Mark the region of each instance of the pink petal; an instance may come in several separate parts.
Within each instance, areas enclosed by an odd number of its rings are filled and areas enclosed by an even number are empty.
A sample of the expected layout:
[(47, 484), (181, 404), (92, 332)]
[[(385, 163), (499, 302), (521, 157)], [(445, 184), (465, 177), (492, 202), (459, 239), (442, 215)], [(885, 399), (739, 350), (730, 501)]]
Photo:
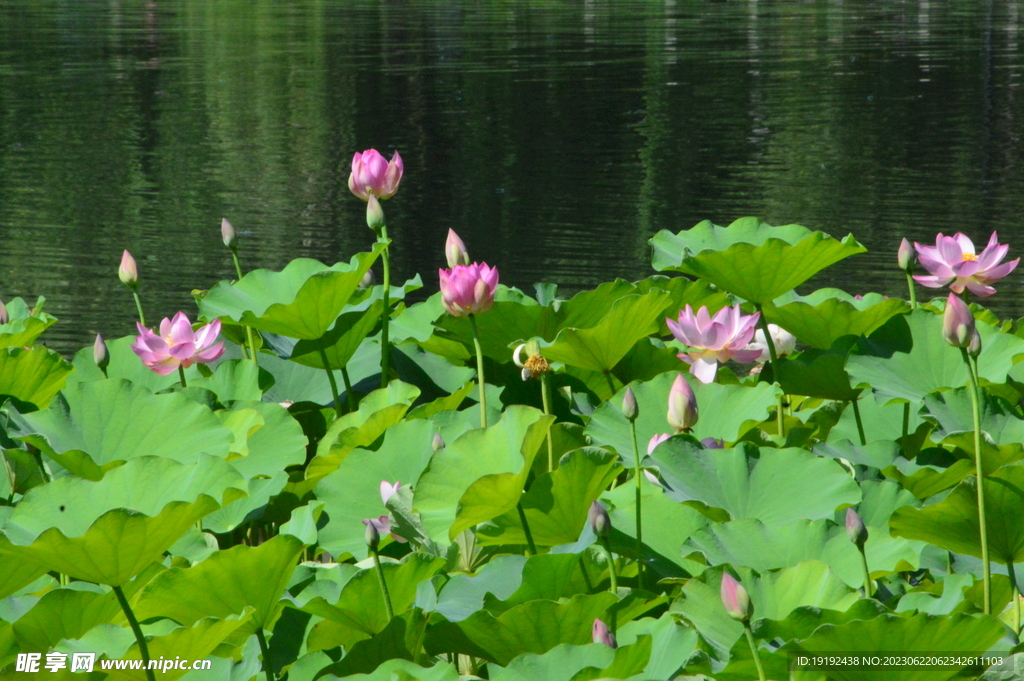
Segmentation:
[(198, 353), (194, 354), (192, 358), (195, 362), (206, 363), (211, 362), (219, 358), (224, 352), (224, 343), (220, 342), (210, 348)]
[(921, 254), (919, 257), (920, 264), (931, 274), (942, 277), (943, 276), (948, 277), (953, 276), (952, 271), (948, 265), (940, 260), (927, 255)]
[(963, 252), (960, 245), (955, 238), (949, 237), (941, 237), (937, 244), (938, 253), (941, 261), (950, 266), (963, 261)]
[(204, 349), (214, 342), (219, 334), (221, 329), (221, 323), (219, 319), (215, 319), (214, 321), (200, 328), (195, 334), (194, 343), (199, 350)]
[(975, 248), (971, 239), (962, 233), (958, 232), (952, 237), (957, 243), (961, 251), (961, 257), (965, 254), (975, 254)]
[(191, 358), (196, 352), (196, 346), (190, 342), (177, 344), (169, 348), (169, 355), (181, 361), (185, 361)]
[(707, 384), (713, 382), (717, 373), (717, 362), (713, 359), (709, 360), (705, 358), (700, 358), (694, 362), (691, 368), (691, 374), (703, 383)]
[(731, 339), (730, 329), (728, 329), (721, 322), (713, 320), (703, 331), (703, 338), (700, 346), (712, 350), (720, 350), (724, 348)]
[[(759, 349), (741, 349), (733, 352), (732, 355), (732, 360), (741, 364), (751, 363), (759, 360), (763, 351)], [(767, 353), (767, 349), (763, 352)]]
[[(698, 328), (702, 330), (712, 321), (707, 307), (703, 305), (696, 313), (695, 317)], [(688, 304), (686, 308), (690, 308)]]
[[(995, 294), (997, 290), (973, 279), (965, 280), (964, 284), (971, 292), (980, 297), (987, 297)], [(956, 292), (957, 286), (951, 286), (951, 288)], [(962, 292), (963, 286), (958, 287), (962, 290), (957, 293)]]
[(978, 261), (965, 260), (965, 261), (953, 265), (952, 270), (955, 276), (965, 278), (973, 276), (979, 270)]
[(955, 278), (953, 277), (942, 277), (923, 275), (914, 275), (913, 277), (915, 281), (926, 287), (933, 288), (942, 288)]
[[(691, 365), (696, 361), (697, 357), (692, 357), (687, 353), (680, 353), (676, 356), (681, 360), (689, 365)], [(697, 353), (693, 353), (691, 354), (697, 355)]]
[(1020, 258), (1016, 259), (992, 268), (985, 272), (976, 274), (976, 278), (983, 283), (993, 283), (1004, 277), (1014, 270), (1019, 262)]
[(981, 271), (987, 270), (998, 264), (1006, 255), (1010, 245), (997, 245), (988, 247), (979, 255), (977, 261)]
[(183, 313), (179, 312), (174, 316), (170, 326), (170, 336), (176, 344), (186, 343), (190, 343), (194, 342), (194, 333), (191, 327), (191, 323)]

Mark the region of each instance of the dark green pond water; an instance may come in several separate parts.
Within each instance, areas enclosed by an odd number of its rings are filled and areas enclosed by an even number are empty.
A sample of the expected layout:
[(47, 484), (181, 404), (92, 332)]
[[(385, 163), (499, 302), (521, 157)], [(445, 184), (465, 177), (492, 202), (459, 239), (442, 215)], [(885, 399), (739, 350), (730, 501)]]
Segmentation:
[[(503, 282), (525, 288), (537, 281), (554, 282), (571, 292), (617, 276), (636, 279), (650, 274), (648, 238), (659, 229), (684, 229), (707, 217), (721, 224), (751, 213), (777, 224), (796, 222), (840, 236), (852, 231), (871, 251), (841, 264), (815, 283), (905, 296), (902, 274), (893, 267), (900, 237), (932, 241), (936, 231), (963, 231), (978, 240), (994, 229), (1013, 244), (1010, 258), (1024, 253), (1024, 98), (1021, 91), (1024, 49), (1020, 3), (1015, 1), (767, 2), (514, 2), (20, 1), (0, 0), (0, 298), (44, 295), (61, 322), (43, 338), (68, 355), (100, 332), (111, 337), (133, 333), (134, 304), (115, 276), (122, 249), (128, 248), (140, 262), (143, 300), (152, 319), (194, 309), (189, 293), (232, 275), (230, 257), (219, 241), (219, 221), (226, 215), (241, 232), (243, 266), (279, 268), (292, 258), (345, 259), (371, 242), (360, 201), (345, 186), (354, 150), (400, 150), (407, 170), (398, 195), (385, 204), (399, 279), (421, 272), (432, 293), (448, 227), (460, 232), (474, 257), (500, 267)], [(1023, 314), (1020, 268), (990, 301), (1004, 314)]]

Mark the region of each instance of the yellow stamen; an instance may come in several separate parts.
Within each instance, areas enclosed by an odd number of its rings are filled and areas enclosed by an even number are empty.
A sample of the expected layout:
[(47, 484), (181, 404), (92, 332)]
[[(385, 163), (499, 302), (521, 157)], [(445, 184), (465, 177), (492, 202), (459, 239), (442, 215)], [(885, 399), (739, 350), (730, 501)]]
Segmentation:
[(963, 256), (963, 261), (977, 261), (979, 257), (975, 254), (971, 253), (964, 253)]

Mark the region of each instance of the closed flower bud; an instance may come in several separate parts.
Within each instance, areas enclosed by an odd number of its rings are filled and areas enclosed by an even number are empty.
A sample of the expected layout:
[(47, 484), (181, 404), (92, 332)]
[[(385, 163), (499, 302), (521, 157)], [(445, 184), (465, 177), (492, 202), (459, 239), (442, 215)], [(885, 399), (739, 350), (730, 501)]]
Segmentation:
[(449, 229), (445, 247), (445, 254), (449, 269), (453, 269), (457, 265), (469, 265), (471, 262), (469, 255), (464, 243), (458, 235), (451, 229)]
[(9, 323), (9, 314), (5, 305), (1, 300), (0, 303), (0, 325)]
[(600, 538), (606, 537), (610, 534), (611, 528), (611, 522), (608, 514), (604, 507), (600, 502), (596, 500), (592, 502), (588, 515), (588, 518), (590, 526), (595, 535)]
[(669, 393), (667, 418), (668, 424), (678, 432), (688, 431), (696, 424), (699, 415), (695, 396), (690, 386), (683, 375), (679, 374), (675, 380)]
[(439, 432), (434, 434), (432, 441), (432, 448), (434, 451), (438, 451), (447, 445)]
[(847, 534), (851, 542), (860, 548), (864, 546), (868, 538), (868, 532), (859, 514), (850, 506), (847, 510), (845, 523)]
[(982, 349), (982, 342), (977, 328), (975, 328), (966, 352), (973, 358), (977, 358), (979, 356)]
[(222, 218), (221, 228), (222, 240), (225, 246), (232, 249), (235, 248), (237, 241), (237, 235), (234, 228), (226, 218)]
[(746, 589), (734, 578), (729, 573), (723, 573), (721, 587), (721, 597), (725, 610), (730, 617), (739, 621), (749, 621), (753, 613), (752, 605)]
[(366, 527), (365, 534), (364, 534), (366, 545), (371, 551), (376, 552), (378, 548), (380, 540), (380, 532), (377, 526), (376, 519), (367, 519), (362, 521)]
[(122, 257), (118, 272), (118, 276), (122, 283), (130, 287), (136, 287), (139, 279), (136, 261), (129, 252), (125, 250)]
[(943, 318), (943, 335), (947, 343), (957, 348), (968, 348), (975, 332), (975, 320), (968, 306), (956, 295), (951, 292), (948, 296)]
[(627, 387), (626, 391), (623, 398), (622, 407), (622, 413), (628, 420), (633, 421), (638, 417), (638, 407), (634, 392), (633, 392), (631, 387)]
[(370, 194), (367, 201), (366, 220), (367, 226), (378, 233), (385, 224), (384, 212), (379, 202), (375, 195)]
[(613, 649), (617, 648), (617, 642), (615, 637), (608, 626), (601, 619), (595, 619), (592, 629), (592, 639), (594, 643), (601, 643)]
[(108, 349), (101, 335), (97, 334), (94, 344), (93, 351), (93, 356), (95, 364), (102, 370), (105, 370), (109, 363), (110, 359)]
[(917, 262), (916, 251), (907, 239), (903, 238), (898, 249), (897, 259), (900, 269), (909, 272), (915, 268)]
[(359, 288), (364, 289), (372, 287), (374, 284), (375, 278), (372, 270), (367, 270), (360, 281)]

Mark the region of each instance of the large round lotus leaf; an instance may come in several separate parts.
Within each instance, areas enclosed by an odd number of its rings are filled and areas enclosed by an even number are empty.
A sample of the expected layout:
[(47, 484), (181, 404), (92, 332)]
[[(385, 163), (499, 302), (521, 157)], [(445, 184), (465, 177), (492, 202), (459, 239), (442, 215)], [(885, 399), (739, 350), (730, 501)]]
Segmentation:
[(953, 573), (945, 576), (941, 582), (926, 587), (922, 585), (906, 593), (894, 608), (896, 612), (907, 612), (916, 611), (936, 615), (949, 615), (958, 609), (962, 611), (966, 599), (964, 591), (975, 584), (975, 576), (970, 574), (957, 574)]
[[(995, 617), (957, 614), (941, 617), (924, 614), (908, 617), (886, 614), (869, 620), (856, 620), (840, 625), (824, 624), (807, 639), (790, 644), (787, 648), (817, 655), (840, 653), (884, 656), (888, 654), (905, 655), (916, 653), (948, 653), (961, 656), (982, 655), (1004, 635), (1005, 628)], [(943, 681), (960, 675), (962, 667), (931, 667), (915, 665), (846, 667), (841, 665), (828, 666), (829, 677), (837, 681)]]
[(522, 582), (524, 567), (527, 561), (526, 557), (519, 555), (498, 555), (485, 564), (473, 576), (463, 573), (453, 573), (438, 594), (434, 611), (444, 615), (451, 623), (463, 620), (484, 607), (485, 597), (490, 594), (501, 602), (509, 598), (519, 589)]
[(795, 335), (799, 341), (815, 348), (826, 350), (832, 347), (837, 339), (850, 335), (857, 336), (868, 335), (895, 315), (909, 310), (909, 306), (902, 299), (889, 299), (877, 293), (870, 293), (859, 299), (838, 289), (820, 289), (806, 296), (792, 295), (764, 304), (763, 311), (767, 320), (780, 326)]
[(431, 443), (437, 428), (432, 422), (419, 420), (403, 421), (388, 428), (384, 435), (384, 441), (376, 451), (356, 447), (341, 463), (336, 470), (320, 480), (315, 489), (316, 498), (324, 503), (329, 522), (319, 530), (318, 540), (321, 547), (336, 556), (351, 554), (361, 558), (366, 557), (365, 527), (360, 520), (386, 515), (388, 511), (380, 497), (380, 485), (382, 481), (399, 482), (404, 486), (412, 485), (420, 476), (433, 454)]
[[(738, 385), (704, 384), (694, 379), (689, 381), (694, 392), (700, 412), (700, 417), (692, 432), (697, 439), (709, 437), (734, 442), (744, 431), (744, 425), (751, 421), (756, 422), (766, 418), (770, 409), (774, 407), (779, 389), (765, 382), (752, 387)], [(667, 398), (678, 372), (667, 372), (647, 382), (632, 385), (639, 411), (636, 426), (639, 450), (644, 456), (649, 441), (654, 435), (671, 432), (667, 419)], [(627, 467), (633, 467), (634, 458), (629, 423), (621, 411), (622, 399), (625, 392), (625, 387), (594, 412), (585, 430), (595, 445), (613, 447), (622, 457)]]
[(799, 225), (774, 227), (756, 218), (746, 217), (737, 220), (727, 227), (717, 226), (706, 220), (692, 228), (675, 234), (663, 229), (650, 240), (654, 250), (652, 265), (657, 271), (676, 270), (701, 278), (750, 302), (765, 304), (792, 290), (820, 271), (841, 260), (867, 250), (850, 235), (839, 241), (822, 232), (813, 232)]
[(857, 398), (862, 391), (851, 387), (849, 377), (845, 369), (847, 358), (845, 350), (812, 350), (804, 351), (793, 357), (784, 357), (779, 359), (776, 371), (779, 383), (785, 394), (806, 396), (839, 401), (849, 401)]
[[(977, 495), (977, 478), (972, 477), (963, 481), (941, 502), (919, 509), (907, 506), (893, 513), (890, 523), (893, 534), (904, 537), (928, 542), (956, 553), (980, 557), (981, 551)], [(1004, 564), (1024, 561), (1024, 492), (1024, 465), (1010, 464), (985, 477), (985, 504), (989, 554), (992, 561)]]
[(200, 315), (207, 320), (222, 317), (261, 330), (298, 339), (316, 340), (328, 331), (358, 288), (360, 282), (384, 248), (384, 244), (376, 244), (371, 252), (357, 254), (347, 263), (337, 263), (330, 267), (313, 260), (300, 258), (292, 261), (280, 272), (261, 269), (251, 271), (236, 283), (220, 282), (199, 301)]
[(5, 306), (8, 314), (8, 319), (7, 323), (0, 325), (0, 348), (31, 346), (44, 331), (58, 320), (53, 316), (41, 311), (46, 298), (38, 297), (35, 315), (22, 298), (18, 297), (7, 302)]
[[(942, 334), (942, 317), (927, 309), (918, 309), (909, 314), (895, 317), (880, 328), (861, 345), (860, 353), (848, 357), (846, 368), (853, 385), (868, 386), (886, 396), (918, 403), (929, 393), (940, 389), (960, 387), (967, 384), (968, 376), (960, 350), (946, 343)], [(1024, 355), (1024, 340), (979, 321), (977, 326), (982, 342), (982, 352), (978, 359), (979, 376), (995, 384), (1004, 383), (1017, 357)]]
[(383, 306), (383, 301), (376, 301), (368, 309), (341, 313), (334, 324), (322, 338), (311, 340), (300, 340), (268, 334), (268, 343), (278, 356), (316, 369), (325, 369), (321, 354), (321, 348), (327, 358), (328, 367), (335, 371), (346, 368), (359, 346), (379, 321)]
[[(905, 402), (898, 402), (886, 404), (889, 400), (888, 396), (875, 394), (867, 390), (860, 397), (858, 404), (862, 423), (865, 429), (865, 436), (869, 444), (885, 441), (898, 447), (895, 443), (903, 434), (903, 421)], [(827, 439), (831, 444), (842, 440), (859, 443), (859, 433), (856, 422), (856, 414), (851, 404), (844, 406), (838, 422), (830, 429)], [(919, 404), (912, 404), (909, 411), (908, 433), (914, 433), (923, 421)]]
[(572, 554), (540, 554), (529, 558), (522, 567), (522, 574), (518, 576), (519, 584), (513, 592), (500, 600), (497, 596), (484, 599), (484, 608), (492, 614), (497, 615), (529, 602), (538, 600), (561, 601), (588, 591), (587, 581), (580, 568), (579, 556)]
[[(107, 378), (128, 380), (137, 386), (144, 387), (155, 393), (179, 384), (180, 380), (177, 372), (163, 376), (146, 367), (136, 353), (130, 348), (135, 342), (136, 336), (132, 335), (115, 339), (105, 340), (110, 357), (105, 376), (95, 363), (92, 344), (85, 346), (74, 355), (73, 362), (75, 370), (67, 379), (68, 386), (83, 382), (99, 381)], [(201, 377), (197, 364), (185, 370), (187, 385), (194, 385)]]
[(562, 603), (545, 600), (533, 600), (510, 609), (496, 617), (484, 609), (457, 623), (440, 623), (428, 629), (424, 647), (431, 653), (457, 652), (483, 658), (504, 666), (510, 663), (517, 656), (526, 653), (542, 654), (560, 644), (582, 645), (592, 642), (592, 627), (595, 619), (607, 618), (606, 610), (617, 600), (609, 592), (590, 595), (578, 595)]
[[(575, 542), (586, 523), (590, 502), (595, 501), (622, 470), (615, 453), (599, 448), (587, 447), (570, 452), (563, 457), (555, 471), (543, 474), (534, 481), (521, 501), (536, 546), (552, 546)], [(478, 528), (477, 541), (480, 545), (498, 544), (523, 545), (527, 544), (518, 513), (511, 510)]]
[(273, 385), (273, 376), (268, 372), (259, 368), (253, 361), (245, 359), (228, 359), (218, 363), (210, 377), (202, 376), (187, 382), (188, 387), (202, 388), (213, 392), (221, 404), (229, 406), (235, 401), (260, 401), (266, 389)]
[(33, 563), (26, 562), (13, 555), (5, 554), (0, 550), (0, 598), (5, 598), (32, 584), (36, 580), (48, 571), (43, 567)]
[[(216, 413), (226, 425), (240, 417), (248, 426), (245, 440), (241, 441), (236, 437), (231, 446), (230, 462), (244, 477), (251, 478), (258, 475), (271, 476), (289, 466), (304, 463), (307, 440), (299, 423), (282, 407), (275, 403), (252, 401), (236, 401), (231, 411), (220, 411)], [(256, 418), (246, 421), (245, 417), (254, 414)]]
[(179, 393), (155, 395), (145, 388), (133, 385), (122, 378), (70, 385), (47, 410), (21, 415), (18, 419), (20, 432), (12, 434), (38, 448), (74, 474), (94, 480), (122, 462), (141, 456), (159, 456), (185, 463), (195, 462), (200, 453), (226, 458), (233, 435), (206, 406), (195, 403)]
[(72, 373), (73, 367), (57, 353), (41, 346), (28, 349), (20, 347), (0, 348), (0, 396), (5, 395), (10, 396), (22, 403), (31, 404), (38, 408), (46, 408), (57, 393), (63, 388), (68, 375)]
[(247, 496), (232, 502), (206, 516), (202, 522), (202, 530), (219, 534), (230, 532), (252, 519), (262, 517), (272, 498), (283, 490), (288, 483), (289, 477), (287, 471), (280, 470), (271, 477), (256, 476), (247, 478)]
[(244, 480), (226, 461), (201, 454), (197, 463), (186, 465), (169, 459), (154, 457), (138, 457), (111, 471), (98, 482), (67, 476), (30, 490), (0, 528), (5, 536), (0, 554), (13, 555), (76, 578), (114, 586), (123, 584), (161, 556), (181, 536), (203, 516), (244, 494)]
[(496, 517), (515, 508), (520, 499), (534, 457), (543, 443), (552, 418), (531, 407), (514, 405), (507, 408), (498, 424), (488, 428), (469, 431), (434, 454), (429, 465), (415, 485), (414, 508), (420, 513), (424, 525), (434, 541), (447, 544), (463, 530)]
[[(940, 442), (957, 435), (967, 433), (971, 435), (970, 453), (973, 454), (973, 437), (974, 427), (972, 406), (969, 389), (963, 387), (925, 396), (924, 403), (927, 410), (925, 418), (938, 426), (929, 437), (933, 442)], [(981, 430), (986, 433), (995, 445), (1005, 445), (1024, 442), (1024, 420), (1015, 413), (1013, 406), (983, 390), (980, 404)]]
[(712, 508), (724, 509), (735, 520), (747, 518), (757, 519), (768, 526), (782, 526), (801, 519), (832, 518), (836, 508), (846, 504), (855, 504), (861, 500), (861, 492), (853, 478), (835, 461), (818, 457), (802, 449), (760, 449), (745, 443), (734, 448), (721, 450), (705, 449), (683, 438), (671, 438), (657, 447), (652, 455), (669, 487), (668, 495), (678, 501), (695, 501)]
[(686, 663), (697, 649), (699, 643), (696, 631), (680, 623), (667, 612), (658, 619), (646, 618), (631, 621), (620, 627), (616, 633), (617, 639), (620, 645), (629, 645), (639, 636), (648, 635), (652, 638), (651, 654), (644, 672), (649, 679), (670, 679)]
[[(460, 677), (457, 668), (449, 663), (438, 663), (428, 668), (424, 668), (408, 660), (396, 658), (383, 663), (372, 673), (348, 675), (344, 677), (345, 681), (393, 681), (398, 678), (404, 681), (459, 681)], [(340, 678), (332, 674), (321, 677), (327, 681), (332, 681)]]
[(515, 658), (502, 670), (492, 677), (493, 681), (535, 681), (539, 679), (571, 679), (575, 680), (635, 678), (634, 674), (644, 671), (651, 657), (651, 636), (641, 635), (628, 644), (622, 643), (615, 649), (599, 643), (591, 643), (583, 646), (562, 644), (541, 655), (526, 653)]
[(158, 575), (146, 585), (133, 606), (136, 616), (141, 620), (159, 617), (167, 617), (182, 625), (189, 626), (206, 617), (222, 618), (242, 613), (246, 607), (253, 607), (252, 626), (266, 628), (275, 618), (280, 606), (280, 599), (296, 565), (296, 559), (303, 548), (303, 543), (292, 535), (279, 535), (256, 547), (240, 545), (214, 553), (206, 560), (191, 568), (172, 568)]
[[(260, 368), (273, 376), (273, 385), (268, 388), (264, 396), (265, 400), (276, 402), (310, 402), (322, 405), (329, 405), (333, 399), (330, 384), (325, 371), (303, 365), (265, 353), (260, 358)], [(343, 376), (340, 370), (332, 372), (339, 390), (343, 395), (344, 387)], [(350, 379), (356, 380), (358, 375), (354, 377), (350, 371)], [(379, 362), (379, 350), (374, 354)]]

